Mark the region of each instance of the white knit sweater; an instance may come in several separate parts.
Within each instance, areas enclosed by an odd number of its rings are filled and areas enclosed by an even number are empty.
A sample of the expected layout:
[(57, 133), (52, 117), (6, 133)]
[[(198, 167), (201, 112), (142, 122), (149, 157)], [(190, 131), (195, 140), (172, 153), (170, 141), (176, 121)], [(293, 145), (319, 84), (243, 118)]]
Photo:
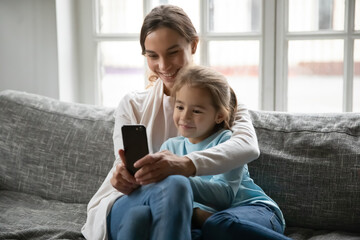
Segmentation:
[[(160, 128), (156, 123), (155, 119), (166, 118), (166, 116), (160, 116), (159, 114), (165, 115), (162, 110), (164, 94), (162, 81), (158, 80), (151, 89), (140, 92), (134, 92), (126, 95), (120, 103), (115, 113), (115, 122), (113, 139), (114, 141), (114, 151), (116, 159), (112, 168), (101, 186), (89, 202), (87, 209), (87, 220), (81, 231), (86, 239), (107, 239), (107, 235), (106, 218), (115, 200), (123, 195), (122, 193), (113, 188), (110, 182), (113, 172), (117, 164), (122, 164), (118, 155), (118, 150), (123, 148), (121, 132), (121, 126), (125, 124), (142, 124), (146, 126), (147, 131), (149, 148), (150, 152), (156, 152), (160, 148), (161, 142), (175, 135), (172, 135), (176, 130), (169, 131), (169, 128), (176, 128), (173, 124), (167, 127)], [(239, 104), (234, 125), (232, 128), (233, 134), (231, 139), (215, 147), (199, 152), (193, 152), (186, 156), (193, 161), (196, 168), (196, 175), (211, 175), (222, 173), (250, 162), (259, 157), (259, 151), (256, 134), (247, 110), (243, 105)]]

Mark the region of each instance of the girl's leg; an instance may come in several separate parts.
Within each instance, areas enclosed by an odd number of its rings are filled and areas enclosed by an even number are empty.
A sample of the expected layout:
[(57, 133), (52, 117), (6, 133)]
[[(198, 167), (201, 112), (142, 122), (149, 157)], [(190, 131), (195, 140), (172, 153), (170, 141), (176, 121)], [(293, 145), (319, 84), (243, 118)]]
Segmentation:
[[(192, 209), (192, 203), (193, 199), (192, 192), (188, 179), (182, 176), (171, 176), (158, 183), (146, 185), (141, 187), (129, 195), (120, 197), (114, 204), (108, 216), (108, 233), (109, 239), (154, 239), (158, 240), (165, 239), (190, 239), (190, 232)], [(135, 212), (135, 216), (131, 215)]]
[(283, 235), (283, 227), (280, 220), (270, 208), (262, 204), (255, 205), (241, 206), (224, 210), (213, 215), (205, 222), (202, 228), (203, 240), (222, 239), (227, 240), (238, 239), (255, 240), (259, 239), (280, 240), (286, 240), (290, 239)]

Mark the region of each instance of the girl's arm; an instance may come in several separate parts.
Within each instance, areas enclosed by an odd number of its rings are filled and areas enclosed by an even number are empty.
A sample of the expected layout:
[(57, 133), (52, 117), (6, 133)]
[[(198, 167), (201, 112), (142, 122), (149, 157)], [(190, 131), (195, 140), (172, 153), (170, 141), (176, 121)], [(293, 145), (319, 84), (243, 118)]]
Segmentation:
[(210, 207), (218, 211), (229, 208), (233, 202), (234, 199), (239, 189), (240, 184), (241, 180), (241, 169), (237, 168), (225, 174), (216, 175), (209, 181), (205, 180), (200, 177), (193, 177), (189, 178), (190, 183), (192, 188), (194, 197), (194, 201)]
[[(194, 201), (212, 208), (218, 211), (225, 209), (231, 206), (236, 195), (239, 189), (242, 178), (242, 173), (243, 167), (239, 167), (227, 172), (226, 173), (212, 176), (200, 177), (190, 177), (189, 179), (192, 189), (194, 196)], [(186, 153), (186, 141), (182, 138), (172, 138), (163, 143), (160, 150), (167, 150), (177, 155), (182, 155)], [(229, 140), (231, 136), (231, 131), (224, 131), (212, 142), (208, 146), (220, 144)]]
[(191, 159), (196, 169), (196, 175), (213, 175), (223, 173), (240, 166), (242, 166), (258, 158), (260, 153), (259, 150), (256, 134), (247, 109), (241, 104), (239, 104), (234, 123), (232, 129), (233, 133), (231, 138), (227, 141), (212, 148), (203, 151), (195, 152), (186, 155), (187, 158)]

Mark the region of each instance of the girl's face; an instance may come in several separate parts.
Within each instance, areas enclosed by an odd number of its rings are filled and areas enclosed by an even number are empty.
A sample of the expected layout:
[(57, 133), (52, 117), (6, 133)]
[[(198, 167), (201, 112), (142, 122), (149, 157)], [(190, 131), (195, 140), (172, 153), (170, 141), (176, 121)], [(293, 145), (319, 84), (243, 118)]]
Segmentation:
[(166, 27), (162, 27), (148, 34), (146, 38), (144, 43), (145, 47), (145, 56), (146, 56), (148, 65), (151, 71), (158, 75), (159, 78), (163, 81), (165, 88), (165, 94), (170, 95), (173, 86), (177, 75), (180, 69), (188, 64), (192, 61), (192, 54), (195, 53), (197, 45), (197, 41), (193, 41), (192, 43), (188, 43), (185, 38), (178, 34), (178, 32)]
[(180, 134), (185, 137), (188, 138), (191, 143), (197, 143), (202, 141), (214, 133), (214, 129), (216, 124), (221, 123), (224, 119), (224, 115), (220, 111), (216, 111), (213, 105), (210, 93), (206, 89), (191, 87), (185, 84), (176, 94), (175, 108), (173, 118), (176, 126)]

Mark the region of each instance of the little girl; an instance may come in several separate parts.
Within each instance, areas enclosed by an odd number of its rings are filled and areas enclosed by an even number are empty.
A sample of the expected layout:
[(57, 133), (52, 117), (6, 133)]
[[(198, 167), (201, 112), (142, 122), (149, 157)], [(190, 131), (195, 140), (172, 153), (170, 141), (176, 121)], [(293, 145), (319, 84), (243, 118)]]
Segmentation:
[[(238, 234), (244, 239), (287, 239), (282, 234), (286, 225), (281, 211), (276, 203), (264, 193), (262, 189), (254, 183), (249, 174), (247, 165), (243, 165), (225, 173), (216, 175), (190, 177), (189, 179), (194, 198), (192, 228), (199, 230), (192, 231), (193, 239), (196, 239), (196, 233), (202, 234), (203, 239), (233, 239), (234, 236), (217, 236), (216, 227), (225, 224), (221, 217), (226, 211), (243, 211), (234, 227), (238, 229)], [(230, 130), (234, 120), (234, 114), (237, 108), (237, 102), (235, 94), (227, 82), (224, 76), (209, 68), (198, 66), (190, 66), (183, 70), (173, 87), (172, 94), (175, 106), (173, 117), (178, 132), (181, 136), (169, 139), (162, 144), (161, 150), (168, 150), (177, 155), (183, 156), (194, 151), (200, 151), (217, 145), (229, 140), (232, 134)], [(213, 222), (219, 223), (207, 227), (205, 220), (211, 216)]]

